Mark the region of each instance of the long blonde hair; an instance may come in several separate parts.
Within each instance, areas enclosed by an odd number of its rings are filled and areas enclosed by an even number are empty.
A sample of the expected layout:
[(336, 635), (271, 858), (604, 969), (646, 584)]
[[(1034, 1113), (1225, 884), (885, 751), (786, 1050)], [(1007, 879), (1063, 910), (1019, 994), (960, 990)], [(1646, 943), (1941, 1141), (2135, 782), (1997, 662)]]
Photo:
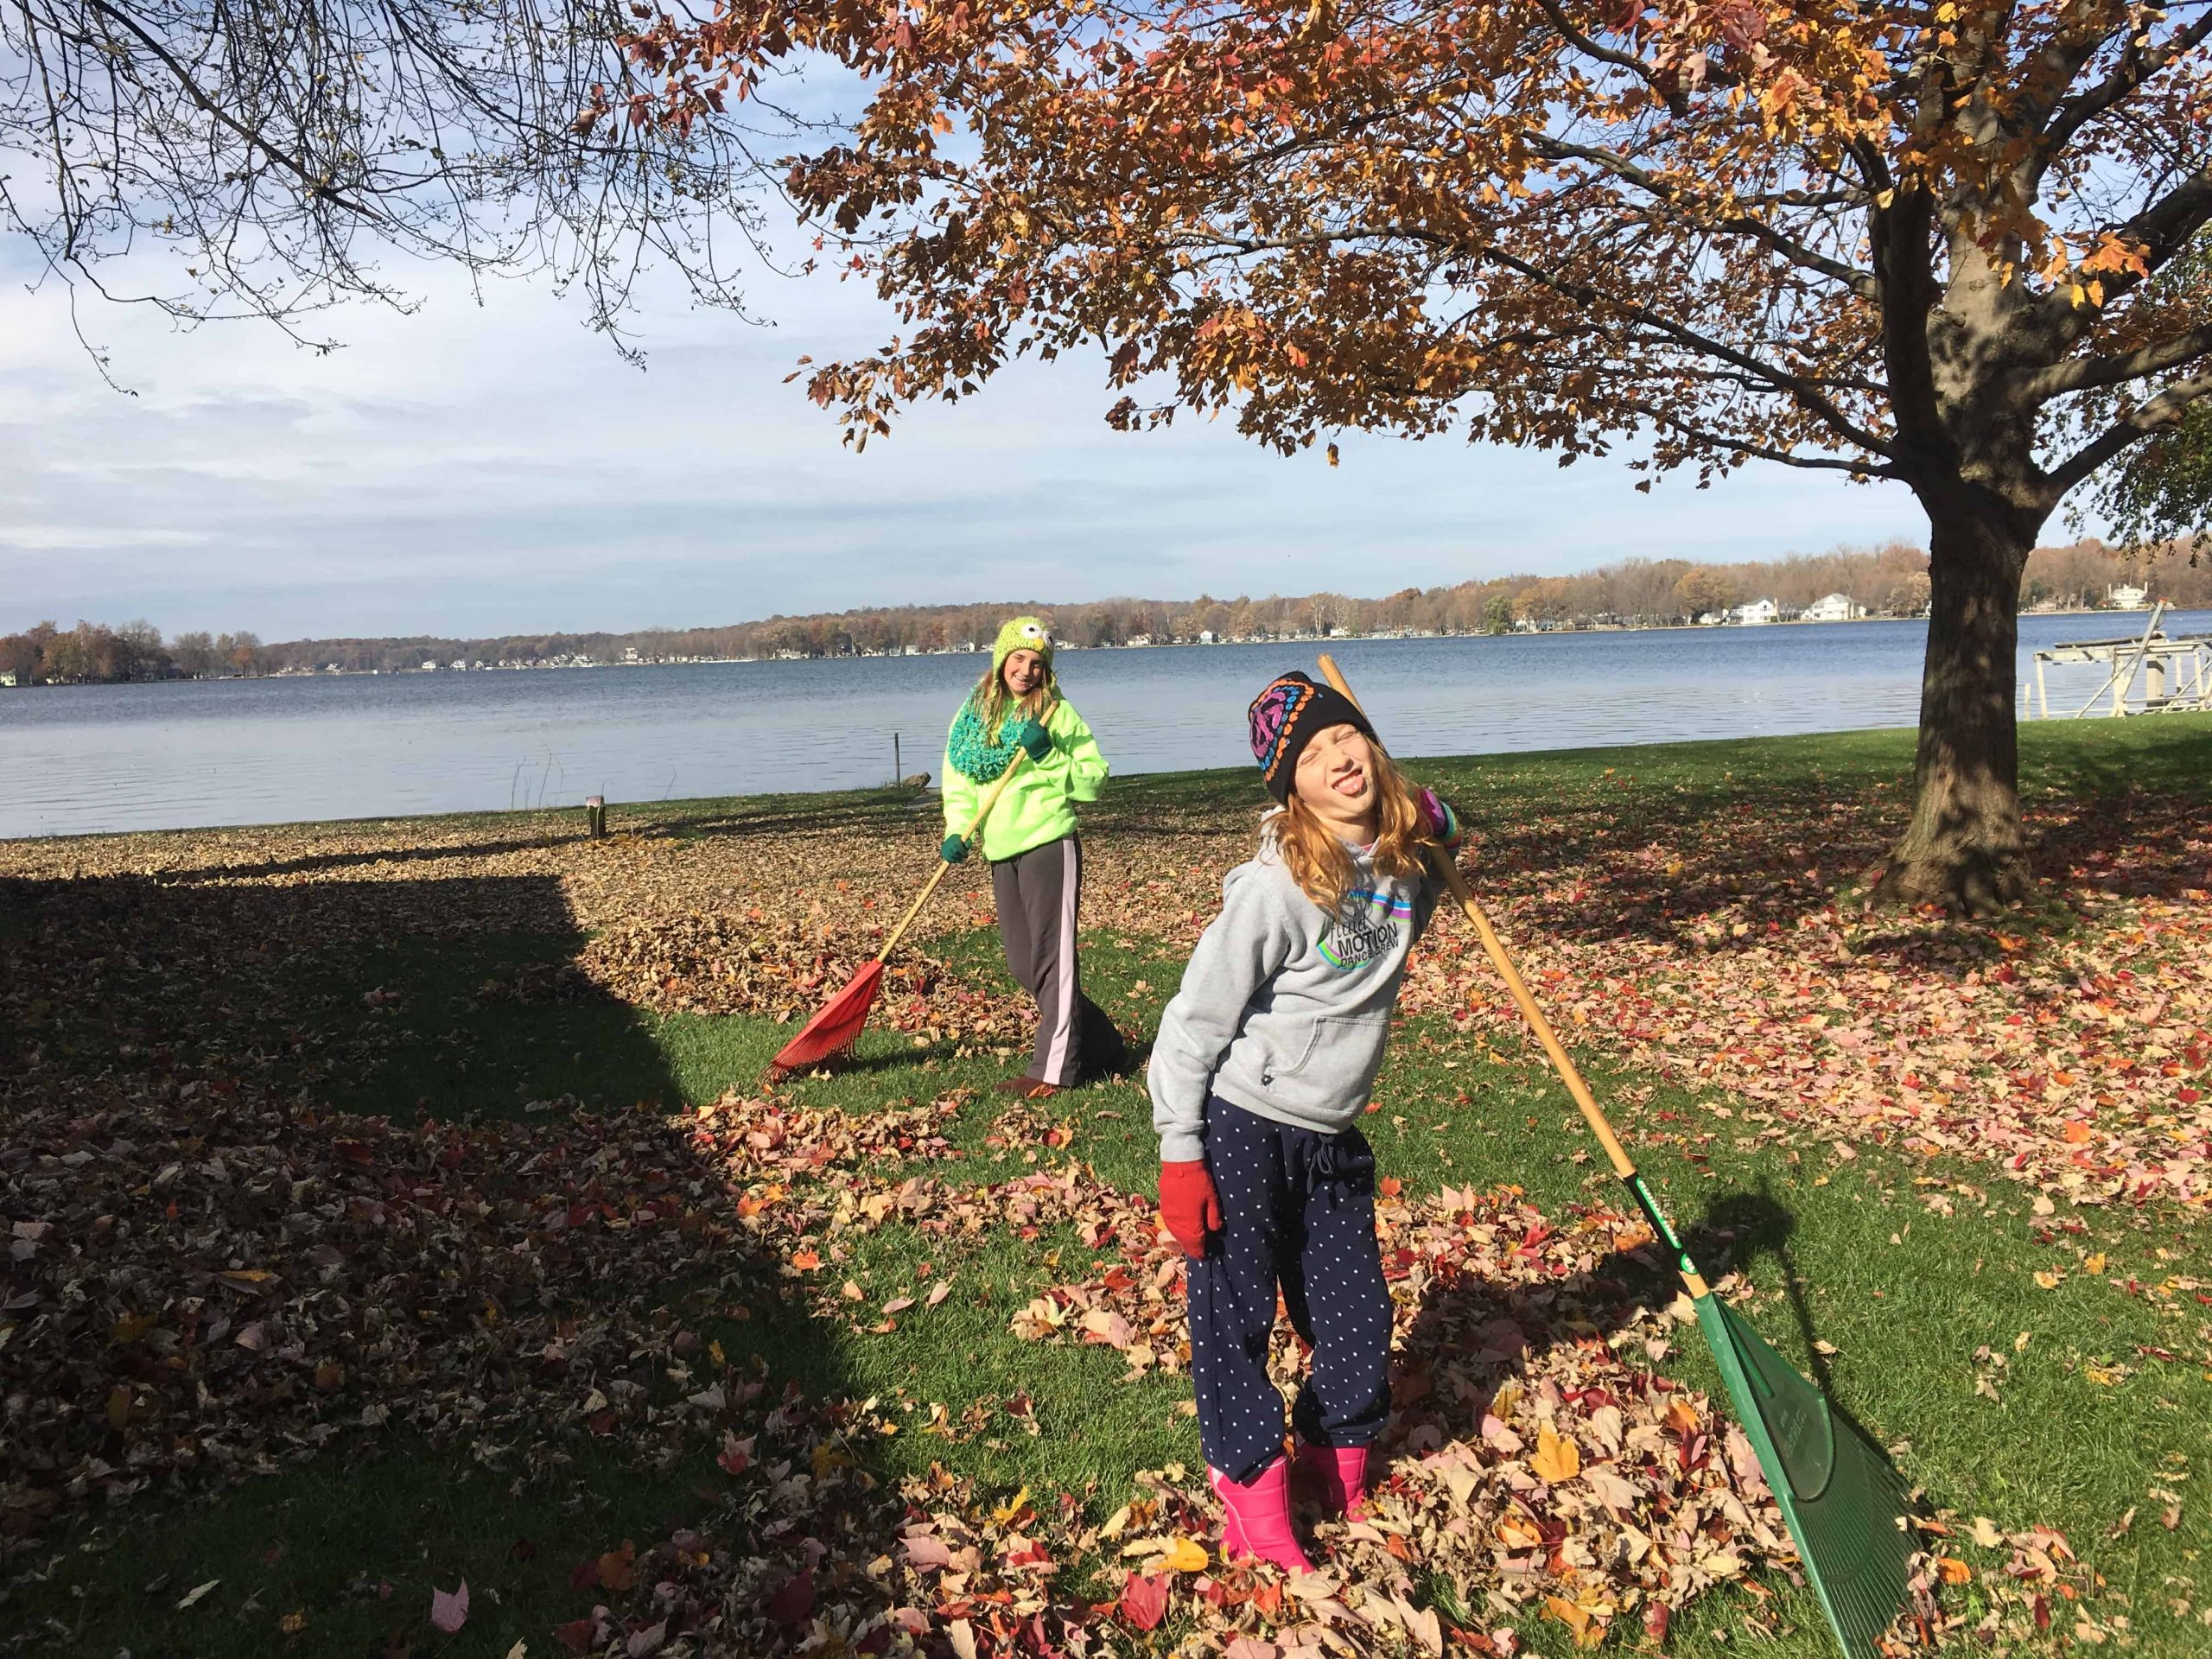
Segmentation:
[[(1271, 841), (1288, 873), (1310, 899), (1325, 912), (1336, 913), (1358, 879), (1351, 853), (1342, 838), (1300, 798), (1294, 779), (1285, 806), (1268, 815), (1263, 835)], [(1376, 840), (1370, 858), (1377, 874), (1403, 879), (1415, 875), (1422, 868), (1422, 844), (1430, 838), (1430, 824), (1413, 787), (1377, 741), (1369, 736), (1376, 801)]]

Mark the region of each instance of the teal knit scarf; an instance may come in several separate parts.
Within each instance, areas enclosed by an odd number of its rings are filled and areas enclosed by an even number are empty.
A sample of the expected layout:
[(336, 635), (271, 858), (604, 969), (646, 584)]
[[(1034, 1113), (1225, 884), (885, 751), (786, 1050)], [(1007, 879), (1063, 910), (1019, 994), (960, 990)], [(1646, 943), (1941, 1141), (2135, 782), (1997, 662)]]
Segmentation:
[(977, 711), (973, 694), (963, 705), (952, 726), (948, 741), (949, 759), (955, 768), (976, 783), (989, 783), (997, 779), (1011, 764), (1020, 747), (1005, 737), (1005, 727), (1014, 723), (1009, 719), (995, 735)]

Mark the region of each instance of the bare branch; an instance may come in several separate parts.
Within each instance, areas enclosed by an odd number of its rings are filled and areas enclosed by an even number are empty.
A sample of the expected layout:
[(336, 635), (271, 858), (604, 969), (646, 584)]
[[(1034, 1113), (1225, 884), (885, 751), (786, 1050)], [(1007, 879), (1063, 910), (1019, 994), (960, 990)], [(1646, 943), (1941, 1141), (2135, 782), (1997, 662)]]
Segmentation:
[(2047, 367), (2026, 379), (2020, 390), (2037, 404), (2069, 393), (2120, 386), (2129, 381), (2168, 372), (2212, 352), (2212, 324), (2129, 353), (2071, 359)]
[(2212, 394), (2212, 370), (2187, 380), (2177, 382), (2114, 423), (2048, 475), (2050, 497), (2053, 504), (2136, 442), (2163, 428), (2177, 423), (2191, 403)]
[(1629, 399), (1622, 404), (1662, 427), (1698, 444), (1709, 446), (1749, 458), (1766, 461), (1801, 469), (1842, 472), (1857, 478), (1900, 479), (1904, 475), (1892, 467), (1865, 464), (1833, 457), (1802, 455), (1699, 426), (1641, 401)]
[(1798, 375), (1700, 333), (1649, 308), (1605, 293), (1592, 284), (1561, 276), (1494, 247), (1484, 251), (1483, 257), (1594, 308), (1623, 315), (1698, 354), (1736, 365), (1789, 396), (1840, 436), (1870, 453), (1893, 461), (1900, 459), (1892, 445), (1853, 422), (1808, 377)]
[[(2038, 175), (2065, 150), (2082, 128), (2109, 111), (2212, 36), (2212, 9), (2193, 24), (2169, 37), (2152, 51), (2139, 53), (2132, 42), (2112, 73), (2097, 85), (2058, 103), (2039, 143)], [(2123, 26), (2134, 28), (2132, 18)]]
[(1614, 153), (1588, 146), (1540, 137), (1530, 146), (1548, 159), (1586, 161), (1646, 192), (1656, 200), (1690, 217), (1692, 221), (1719, 232), (1751, 238), (1800, 267), (1840, 283), (1864, 300), (1879, 302), (1880, 286), (1872, 274), (1819, 252), (1759, 219), (1747, 214), (1707, 219), (1698, 215), (1681, 188)]

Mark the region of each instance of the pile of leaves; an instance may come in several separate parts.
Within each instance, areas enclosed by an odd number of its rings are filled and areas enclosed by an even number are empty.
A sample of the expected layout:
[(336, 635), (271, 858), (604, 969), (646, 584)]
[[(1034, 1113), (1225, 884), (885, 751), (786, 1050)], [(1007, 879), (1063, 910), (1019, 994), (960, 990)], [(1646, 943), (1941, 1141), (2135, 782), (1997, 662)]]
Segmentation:
[[(756, 907), (747, 913), (690, 911), (623, 920), (596, 933), (580, 953), (577, 969), (591, 982), (620, 1000), (663, 1013), (747, 1014), (782, 1022), (807, 1020), (874, 959), (884, 930), (769, 918)], [(887, 964), (873, 1022), (923, 1039), (995, 1046), (1025, 1041), (1034, 1016), (1033, 1007), (1020, 995), (981, 989), (961, 982), (941, 959), (904, 946)]]

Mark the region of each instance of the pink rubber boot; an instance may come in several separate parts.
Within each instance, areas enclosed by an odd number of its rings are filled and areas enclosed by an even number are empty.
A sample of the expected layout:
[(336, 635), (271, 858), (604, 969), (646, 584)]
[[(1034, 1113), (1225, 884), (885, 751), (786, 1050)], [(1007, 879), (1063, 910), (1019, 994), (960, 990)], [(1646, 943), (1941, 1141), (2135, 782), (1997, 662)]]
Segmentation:
[(1365, 1521), (1364, 1498), (1368, 1448), (1325, 1446), (1299, 1440), (1297, 1454), (1299, 1468), (1318, 1484), (1325, 1509), (1331, 1513), (1341, 1513), (1348, 1522)]
[(1313, 1565), (1299, 1546), (1291, 1522), (1288, 1500), (1289, 1461), (1279, 1457), (1249, 1483), (1231, 1482), (1220, 1470), (1208, 1468), (1209, 1483), (1224, 1504), (1223, 1541), (1224, 1555), (1231, 1560), (1254, 1555), (1286, 1570), (1299, 1573), (1311, 1572)]

